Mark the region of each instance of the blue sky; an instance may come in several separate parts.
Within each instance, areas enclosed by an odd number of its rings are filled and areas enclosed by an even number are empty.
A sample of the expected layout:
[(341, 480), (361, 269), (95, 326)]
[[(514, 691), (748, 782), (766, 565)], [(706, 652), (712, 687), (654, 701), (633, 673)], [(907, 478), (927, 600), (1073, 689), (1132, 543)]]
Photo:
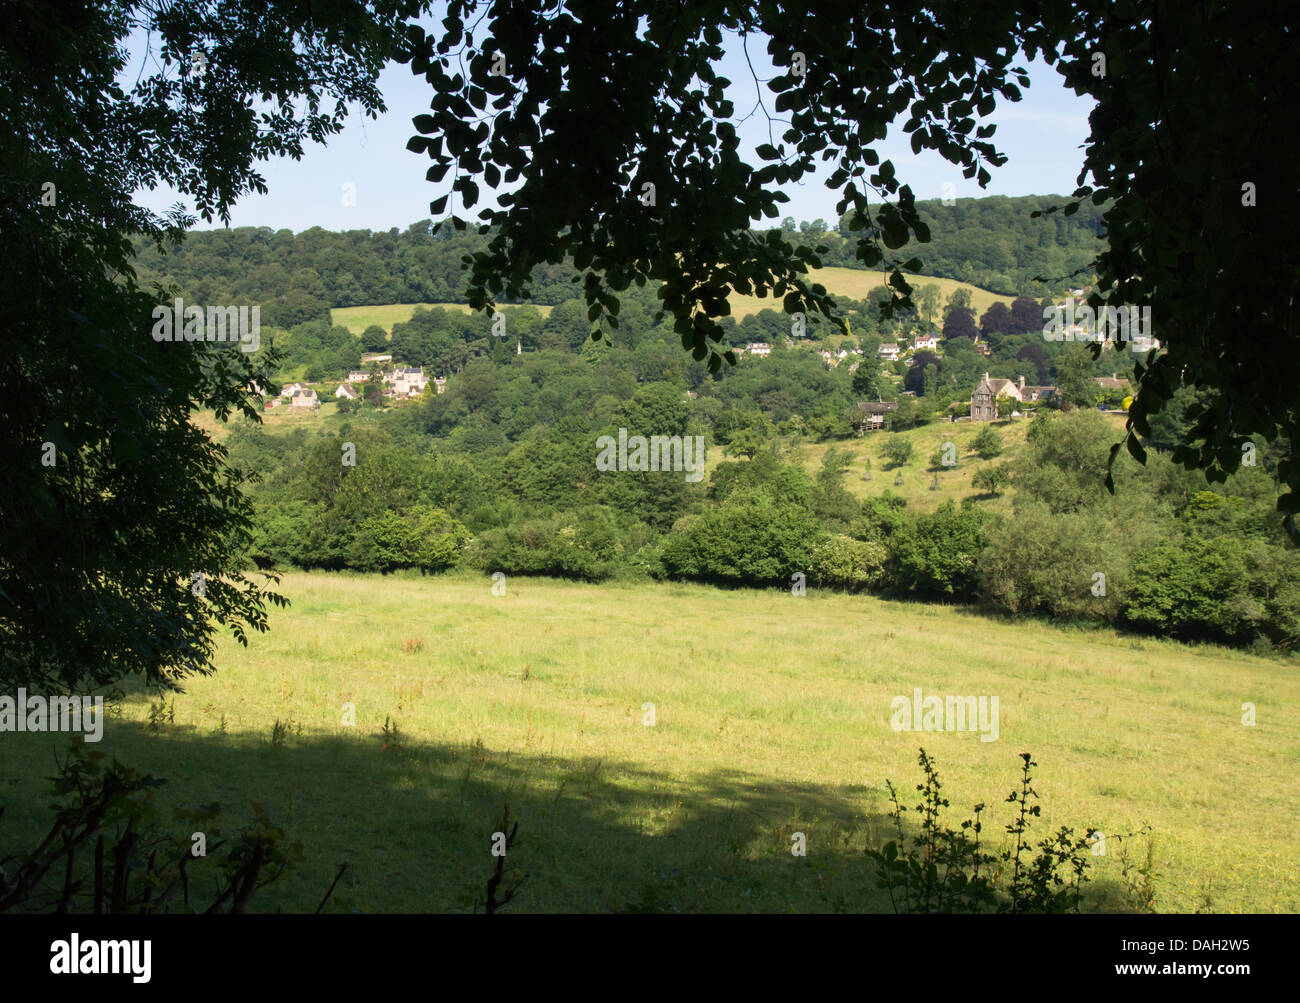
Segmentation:
[[(270, 192), (246, 196), (233, 210), (231, 226), (263, 226), (301, 231), (316, 225), (330, 230), (403, 228), (429, 215), (429, 202), (448, 190), (425, 180), (429, 159), (405, 150), (406, 141), (415, 133), (411, 118), (427, 111), (433, 92), (423, 77), (414, 77), (408, 66), (394, 63), (381, 74), (380, 86), (389, 110), (374, 121), (354, 113), (343, 131), (325, 145), (311, 144), (300, 161), (280, 159), (259, 166)], [(1038, 61), (1029, 65), (1031, 84), (1020, 103), (1001, 105), (988, 120), (998, 125), (993, 141), (1009, 159), (1002, 168), (991, 168), (992, 182), (983, 190), (936, 154), (914, 155), (900, 129), (878, 146), (882, 159), (889, 159), (918, 199), (944, 197), (944, 183), (952, 183), (957, 198), (991, 195), (1067, 195), (1075, 189), (1092, 102), (1067, 90), (1054, 70)], [(833, 223), (838, 196), (823, 185), (830, 168), (785, 190), (791, 199), (781, 213), (801, 220), (821, 217)], [(734, 82), (731, 94), (740, 117), (754, 105), (755, 87), (738, 41), (729, 47), (721, 72)], [(739, 128), (742, 139), (752, 147), (767, 140), (767, 123), (760, 111)], [(177, 201), (174, 191), (137, 192), (136, 202), (159, 212)], [(750, 40), (749, 54), (760, 77), (774, 76), (764, 45)], [(344, 205), (344, 185), (355, 185), (355, 205)], [(766, 91), (764, 100), (770, 110), (773, 95)], [(201, 222), (196, 229), (212, 228)]]

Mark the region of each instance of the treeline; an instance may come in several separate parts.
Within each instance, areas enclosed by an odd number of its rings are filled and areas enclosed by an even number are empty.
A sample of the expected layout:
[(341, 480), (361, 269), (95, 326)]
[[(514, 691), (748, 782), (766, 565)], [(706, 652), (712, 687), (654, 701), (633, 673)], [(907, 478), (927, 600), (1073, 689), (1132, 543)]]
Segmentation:
[[(952, 206), (940, 200), (916, 201), (917, 213), (930, 230), (931, 240), (924, 244), (912, 241), (895, 253), (899, 258), (920, 257), (925, 275), (958, 279), (1004, 295), (1028, 294), (1037, 298), (1087, 284), (1091, 275), (1071, 275), (1086, 266), (1104, 248), (1102, 216), (1108, 206), (1083, 205), (1069, 218), (1060, 213), (1032, 218), (1030, 213), (1064, 203), (1064, 199), (1050, 196), (990, 197), (953, 200)], [(848, 214), (830, 226), (819, 220), (795, 225), (794, 219), (784, 219), (782, 228), (820, 239), (829, 249), (822, 264), (855, 267), (853, 234)]]
[[(263, 227), (191, 232), (178, 248), (163, 254), (140, 239), (135, 267), (143, 285), (174, 283), (188, 299), (202, 304), (259, 303), (264, 323), (285, 328), (326, 317), (329, 308), (413, 302), (465, 302), (462, 256), (484, 250), (488, 238), (469, 231), (456, 232), (446, 228), (433, 236), (429, 219), (403, 230), (334, 232), (315, 227), (297, 234)], [(930, 228), (932, 241), (903, 248), (900, 257), (920, 256), (924, 274), (967, 281), (1009, 295), (1024, 293), (1039, 298), (1083, 282), (1065, 278), (1099, 253), (1100, 209), (1086, 204), (1072, 217), (1054, 214), (1034, 219), (1028, 214), (1055, 202), (1047, 197), (959, 199), (950, 207), (936, 201), (917, 203), (919, 213)], [(857, 267), (848, 217), (829, 227), (820, 220), (798, 226), (792, 218), (783, 225), (795, 240), (828, 246), (823, 264)], [(555, 306), (575, 296), (574, 268), (568, 263), (539, 266), (533, 273), (532, 303)], [(1049, 278), (1047, 283), (1034, 282), (1035, 275)]]
[[(1080, 409), (1036, 417), (1020, 460), (1001, 468), (1014, 485), (1014, 516), (1002, 518), (978, 499), (921, 513), (893, 495), (860, 502), (843, 485), (846, 455), (832, 447), (816, 475), (809, 475), (785, 453), (799, 431), (850, 379), (793, 353), (714, 381), (679, 372), (655, 379), (657, 365), (680, 365), (681, 353), (661, 342), (658, 358), (647, 344), (634, 360), (541, 351), (497, 363), (473, 360), (442, 395), (390, 412), (362, 411), (332, 435), (270, 434), (258, 426), (237, 426), (230, 441), (232, 462), (259, 473), (254, 557), (259, 563), (374, 572), (413, 568), (434, 572), (453, 567), (598, 580), (616, 577), (682, 579), (727, 585), (789, 588), (803, 574), (809, 587), (946, 599), (980, 604), (1004, 612), (1103, 622), (1162, 636), (1291, 649), (1300, 637), (1300, 553), (1284, 538), (1274, 510), (1277, 445), (1258, 444), (1257, 464), (1214, 486), (1170, 461), (1154, 437), (1147, 467), (1121, 456), (1112, 497), (1101, 484), (1114, 431), (1096, 411)], [(682, 471), (597, 470), (597, 438), (624, 428), (634, 435), (702, 436), (720, 463), (702, 483), (690, 483)], [(1159, 433), (1173, 442), (1186, 433), (1186, 424)], [(345, 463), (347, 442), (355, 448), (355, 466)]]

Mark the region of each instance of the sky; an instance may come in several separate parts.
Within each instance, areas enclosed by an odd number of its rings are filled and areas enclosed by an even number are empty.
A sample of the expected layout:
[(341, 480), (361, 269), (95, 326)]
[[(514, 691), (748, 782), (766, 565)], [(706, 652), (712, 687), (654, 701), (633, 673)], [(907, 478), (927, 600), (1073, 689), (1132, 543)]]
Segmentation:
[[(331, 230), (404, 228), (429, 216), (429, 202), (449, 191), (450, 176), (437, 186), (424, 178), (431, 161), (404, 148), (414, 133), (413, 116), (427, 112), (433, 91), (424, 78), (414, 76), (407, 65), (392, 63), (382, 73), (378, 84), (389, 109), (376, 120), (352, 113), (343, 131), (324, 144), (308, 144), (301, 160), (277, 159), (258, 165), (269, 190), (266, 195), (248, 194), (232, 210), (231, 225), (290, 229), (297, 232), (316, 226)], [(1028, 64), (1031, 81), (1020, 102), (1001, 104), (987, 120), (999, 126), (991, 141), (1009, 158), (1001, 168), (990, 168), (992, 179), (984, 190), (936, 153), (913, 154), (905, 134), (896, 128), (877, 148), (882, 159), (892, 159), (898, 176), (911, 186), (916, 199), (997, 195), (1067, 195), (1076, 188), (1092, 102), (1064, 88), (1057, 73), (1040, 61)], [(781, 214), (801, 220), (821, 218), (834, 225), (838, 195), (823, 185), (830, 168), (819, 165), (819, 173), (784, 189), (790, 197)], [(731, 94), (739, 118), (754, 107), (756, 88), (738, 40), (730, 39), (720, 70), (733, 84)], [(137, 192), (135, 202), (159, 213), (178, 201), (192, 210), (193, 206), (170, 189)], [(768, 140), (766, 121), (760, 111), (738, 128), (743, 144), (751, 148)], [(749, 54), (760, 79), (775, 75), (764, 45), (750, 40)], [(195, 230), (221, 227), (200, 221)], [(471, 214), (495, 203), (485, 200)], [(764, 90), (768, 109), (774, 96)], [(771, 226), (766, 218), (755, 225)]]

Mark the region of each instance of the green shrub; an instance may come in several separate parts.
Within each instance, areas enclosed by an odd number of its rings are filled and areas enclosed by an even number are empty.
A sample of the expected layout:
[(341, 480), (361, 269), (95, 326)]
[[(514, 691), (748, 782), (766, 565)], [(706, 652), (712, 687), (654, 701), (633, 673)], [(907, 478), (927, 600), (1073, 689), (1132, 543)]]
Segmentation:
[(847, 536), (835, 535), (822, 541), (814, 548), (810, 569), (812, 582), (819, 586), (854, 591), (876, 587), (883, 582), (887, 550), (881, 543), (860, 541)]
[(814, 547), (824, 534), (814, 516), (804, 508), (776, 500), (762, 491), (737, 491), (720, 506), (706, 511), (697, 520), (666, 538), (659, 553), (664, 571), (669, 576), (757, 586), (788, 583), (791, 573), (809, 570)]
[(1052, 513), (1046, 504), (1035, 502), (1020, 507), (1015, 516), (988, 527), (986, 548), (980, 558), (979, 590), (983, 597), (1009, 614), (1041, 613), (1053, 616), (1114, 620), (1120, 616), (1128, 579), (1132, 530), (1109, 522), (1102, 513), (1090, 510), (1065, 516)]
[(983, 512), (972, 506), (958, 507), (949, 501), (932, 513), (919, 515), (899, 525), (889, 540), (890, 562), (894, 578), (900, 586), (920, 592), (953, 595), (970, 594), (974, 592), (980, 554), (983, 548)]
[(883, 455), (896, 467), (901, 467), (910, 461), (914, 451), (914, 446), (911, 440), (900, 435), (891, 434), (883, 449)]

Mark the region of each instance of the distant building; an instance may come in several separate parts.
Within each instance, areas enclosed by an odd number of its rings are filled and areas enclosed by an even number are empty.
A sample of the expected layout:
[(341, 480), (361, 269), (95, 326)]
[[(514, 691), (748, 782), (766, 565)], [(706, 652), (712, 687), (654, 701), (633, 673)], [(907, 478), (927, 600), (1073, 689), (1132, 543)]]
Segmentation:
[(367, 371), (363, 370), (350, 370), (348, 374), (348, 382), (353, 383), (368, 381), (369, 375)]
[(1015, 381), (1003, 378), (991, 378), (987, 371), (971, 396), (971, 420), (976, 421), (991, 421), (997, 419), (997, 399), (1002, 395), (1018, 403), (1024, 403), (1042, 400), (1057, 394), (1057, 388), (1053, 386), (1039, 386), (1026, 384), (1023, 374)]
[(761, 357), (769, 356), (771, 352), (771, 344), (758, 342), (760, 343), (747, 343), (744, 348), (745, 353)]
[(388, 385), (385, 391), (385, 395), (400, 398), (419, 397), (423, 392), (429, 380), (424, 374), (422, 367), (401, 367), (383, 376), (384, 383)]
[(926, 335), (918, 335), (914, 340), (913, 346), (915, 350), (937, 350), (940, 338), (938, 334), (933, 333)]
[(878, 357), (892, 361), (897, 361), (900, 356), (900, 349), (898, 343), (882, 343), (878, 350)]
[(898, 406), (897, 402), (873, 402), (866, 401), (858, 403), (851, 417), (851, 422), (859, 435), (863, 434), (868, 431), (873, 431), (887, 428), (889, 423), (889, 414), (897, 410)]
[(335, 397), (350, 400), (357, 400), (358, 394), (351, 385), (347, 383), (343, 383), (335, 390)]
[(314, 389), (306, 387), (294, 390), (290, 397), (290, 409), (318, 409), (320, 405), (319, 399)]

